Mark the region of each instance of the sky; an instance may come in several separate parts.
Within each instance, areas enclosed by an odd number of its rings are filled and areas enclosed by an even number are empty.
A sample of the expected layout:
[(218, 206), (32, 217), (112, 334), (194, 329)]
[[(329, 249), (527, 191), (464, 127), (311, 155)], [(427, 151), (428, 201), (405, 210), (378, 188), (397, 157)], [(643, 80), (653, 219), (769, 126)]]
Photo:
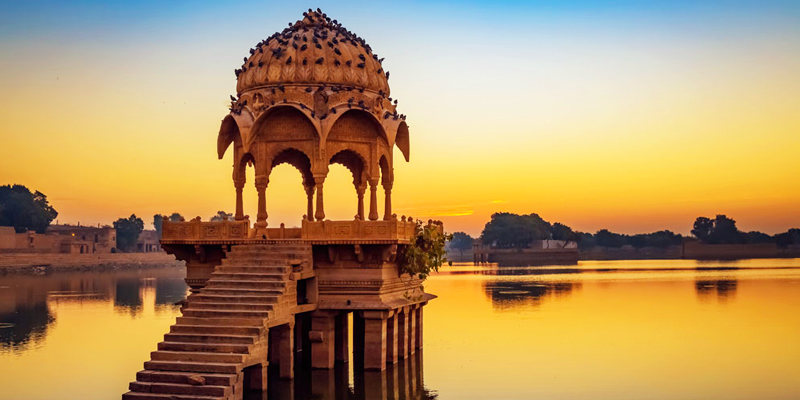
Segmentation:
[[(304, 10), (318, 7), (369, 42), (391, 73), (390, 88), (410, 126), (411, 160), (407, 164), (396, 149), (393, 203), (396, 214), (444, 220), (446, 229), (478, 235), (493, 212), (537, 213), (547, 220), (591, 232), (605, 228), (626, 234), (666, 229), (686, 234), (696, 217), (726, 214), (736, 220), (740, 229), (779, 233), (800, 223), (800, 3), (772, 1), (680, 1), (658, 2), (610, 1), (489, 1), (319, 2), (312, 4), (267, 1), (199, 2), (34, 1), (0, 3), (0, 184), (20, 183), (46, 194), (59, 213), (59, 223), (106, 224), (134, 213), (151, 223), (153, 214), (175, 213), (206, 219), (220, 210), (233, 211), (235, 194), (231, 178), (231, 151), (221, 161), (216, 158), (216, 136), (236, 86), (234, 71), (254, 44), (302, 17)], [(271, 174), (267, 197), (270, 224), (298, 225), (306, 208), (298, 171), (282, 164)], [(345, 168), (334, 164), (325, 185), (326, 215), (332, 219), (352, 219), (357, 198)], [(255, 216), (256, 194), (251, 175), (245, 193), (246, 213)]]

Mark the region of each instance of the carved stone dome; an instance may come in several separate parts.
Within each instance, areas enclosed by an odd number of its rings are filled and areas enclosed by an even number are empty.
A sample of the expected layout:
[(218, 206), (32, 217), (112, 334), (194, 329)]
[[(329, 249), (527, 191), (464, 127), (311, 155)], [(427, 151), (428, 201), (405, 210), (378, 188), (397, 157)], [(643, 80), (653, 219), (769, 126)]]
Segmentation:
[(251, 89), (262, 87), (297, 84), (336, 85), (362, 88), (389, 96), (388, 73), (382, 67), (382, 61), (364, 40), (318, 10), (304, 13), (304, 18), (264, 40), (251, 50), (241, 69), (236, 69), (237, 81), (237, 92), (241, 94)]

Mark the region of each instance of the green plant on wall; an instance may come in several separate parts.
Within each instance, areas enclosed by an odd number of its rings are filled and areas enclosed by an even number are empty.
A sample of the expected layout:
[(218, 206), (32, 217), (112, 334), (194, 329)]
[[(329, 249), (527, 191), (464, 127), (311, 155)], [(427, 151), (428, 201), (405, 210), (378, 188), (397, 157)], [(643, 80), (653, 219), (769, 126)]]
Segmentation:
[(413, 277), (415, 276), (423, 280), (427, 278), (431, 273), (439, 270), (443, 263), (447, 262), (445, 255), (445, 246), (448, 241), (452, 240), (452, 234), (447, 234), (443, 232), (441, 223), (435, 223), (430, 221), (424, 225), (421, 221), (417, 221), (415, 228), (415, 235), (409, 244), (401, 254), (399, 265), (401, 273), (406, 273)]

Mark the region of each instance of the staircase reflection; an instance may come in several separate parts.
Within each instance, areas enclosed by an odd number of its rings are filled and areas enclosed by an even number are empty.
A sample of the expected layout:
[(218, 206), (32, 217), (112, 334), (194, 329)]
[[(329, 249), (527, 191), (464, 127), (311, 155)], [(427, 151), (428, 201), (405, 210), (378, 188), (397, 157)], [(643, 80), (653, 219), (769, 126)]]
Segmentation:
[(404, 360), (400, 360), (396, 365), (387, 365), (386, 371), (360, 371), (356, 367), (355, 372), (351, 371), (348, 364), (337, 364), (335, 368), (330, 370), (310, 370), (298, 364), (294, 381), (278, 379), (277, 371), (271, 371), (267, 393), (249, 393), (245, 396), (246, 400), (352, 400), (365, 400), (382, 399), (401, 400), (416, 399), (425, 400), (438, 398), (438, 393), (425, 387), (423, 379), (423, 354), (421, 350)]

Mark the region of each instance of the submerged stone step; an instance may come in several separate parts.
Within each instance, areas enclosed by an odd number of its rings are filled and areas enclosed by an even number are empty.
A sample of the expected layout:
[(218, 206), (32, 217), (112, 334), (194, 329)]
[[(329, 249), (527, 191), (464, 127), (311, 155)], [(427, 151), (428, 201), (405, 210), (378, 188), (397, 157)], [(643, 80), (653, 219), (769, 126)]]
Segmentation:
[(223, 397), (213, 396), (181, 395), (152, 393), (132, 392), (128, 392), (122, 395), (122, 400), (218, 400), (223, 399)]
[(155, 382), (166, 383), (191, 384), (191, 379), (198, 376), (202, 377), (205, 381), (205, 385), (220, 386), (232, 386), (236, 381), (236, 374), (230, 374), (197, 373), (191, 372), (163, 371), (143, 370), (136, 374), (137, 381), (142, 382)]
[(230, 394), (231, 391), (230, 387), (203, 385), (196, 385), (169, 383), (137, 382), (133, 382), (129, 385), (130, 391), (139, 392), (163, 394), (191, 395), (195, 396), (224, 397)]

